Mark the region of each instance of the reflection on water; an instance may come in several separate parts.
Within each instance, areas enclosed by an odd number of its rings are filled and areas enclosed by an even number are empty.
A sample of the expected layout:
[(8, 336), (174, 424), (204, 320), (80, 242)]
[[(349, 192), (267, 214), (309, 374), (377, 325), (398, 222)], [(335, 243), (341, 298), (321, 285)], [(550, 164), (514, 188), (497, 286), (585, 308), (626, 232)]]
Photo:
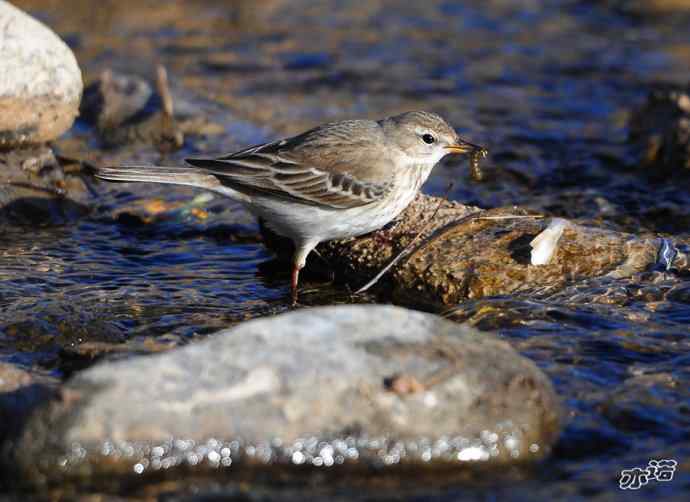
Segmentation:
[(185, 221), (153, 223), (149, 225), (116, 222), (108, 213), (109, 203), (126, 204), (131, 197), (108, 201), (89, 218), (61, 228), (14, 229), (8, 232), (3, 240), (3, 262), (1, 271), (3, 308), (0, 317), (3, 328), (3, 346), (24, 345), (41, 364), (54, 364), (54, 351), (63, 345), (91, 341), (123, 342), (128, 338), (166, 334), (182, 343), (190, 337), (235, 323), (249, 315), (270, 311), (270, 304), (285, 293), (281, 287), (271, 287), (256, 278), (258, 265), (271, 257), (257, 240), (256, 229), (250, 226), (224, 222), (223, 214), (214, 215), (213, 224), (205, 225), (190, 217)]
[[(690, 236), (690, 175), (667, 180), (640, 171), (628, 135), (627, 119), (656, 81), (684, 83), (690, 80), (690, 24), (687, 11), (669, 15), (655, 10), (653, 1), (622, 9), (619, 2), (559, 1), (295, 2), (148, 1), (134, 2), (34, 1), (17, 2), (54, 26), (71, 43), (89, 80), (107, 67), (152, 76), (152, 60), (167, 66), (175, 90), (186, 99), (185, 107), (211, 113), (224, 134), (189, 135), (184, 150), (166, 161), (175, 162), (191, 152), (213, 153), (299, 131), (323, 121), (356, 116), (379, 117), (410, 109), (427, 109), (444, 115), (468, 140), (489, 146), (484, 183), (469, 181), (466, 163), (440, 166), (424, 190), (442, 194), (450, 179), (457, 181), (451, 198), (486, 207), (519, 204), (553, 214), (633, 232), (668, 232), (678, 238)], [(199, 193), (184, 189), (100, 184), (92, 215), (61, 227), (3, 229), (0, 270), (0, 348), (3, 359), (70, 372), (64, 356), (90, 340), (129, 347), (123, 352), (149, 351), (141, 340), (153, 340), (173, 346), (250, 317), (287, 310), (287, 273), (264, 265), (272, 259), (259, 240), (256, 223), (234, 203), (213, 200), (205, 220), (180, 210), (146, 223), (122, 215), (152, 199), (185, 204)], [(620, 470), (646, 464), (650, 458), (676, 458), (680, 464), (673, 483), (645, 487), (645, 496), (680, 495), (689, 483), (689, 400), (690, 281), (672, 274), (651, 271), (626, 281), (592, 281), (555, 293), (539, 293), (526, 298), (484, 299), (461, 305), (450, 316), (499, 333), (547, 370), (564, 399), (571, 420), (551, 462), (515, 486), (496, 486), (493, 495), (518, 499), (535, 492), (544, 498), (613, 495)], [(96, 151), (92, 130), (80, 127), (56, 145), (63, 152), (100, 161), (159, 160), (151, 149)], [(306, 303), (349, 302), (349, 293), (318, 281), (308, 294)], [(468, 492), (457, 489), (436, 496), (450, 501)]]

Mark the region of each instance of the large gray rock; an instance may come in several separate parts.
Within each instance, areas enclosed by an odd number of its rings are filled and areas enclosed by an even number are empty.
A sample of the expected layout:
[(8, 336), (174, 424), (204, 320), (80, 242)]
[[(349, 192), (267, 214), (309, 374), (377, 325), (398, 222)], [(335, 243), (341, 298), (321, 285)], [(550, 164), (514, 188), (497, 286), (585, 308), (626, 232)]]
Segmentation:
[(56, 138), (71, 126), (77, 114), (83, 86), (81, 73), (73, 54), (67, 45), (50, 29), (4, 0), (0, 0), (0, 111), (0, 148), (14, 147), (29, 143), (42, 143)]
[(296, 474), (308, 472), (295, 465), (364, 467), (400, 465), (432, 467), (479, 463), (486, 465), (538, 459), (548, 453), (559, 431), (559, 406), (549, 380), (534, 364), (491, 335), (427, 314), (390, 306), (361, 306), (322, 307), (251, 321), (213, 336), (210, 340), (155, 356), (100, 364), (77, 375), (62, 388), (62, 400), (56, 400), (32, 417), (14, 446), (10, 462), (34, 479), (155, 472), (176, 467), (203, 469), (229, 465), (255, 470), (278, 465)]

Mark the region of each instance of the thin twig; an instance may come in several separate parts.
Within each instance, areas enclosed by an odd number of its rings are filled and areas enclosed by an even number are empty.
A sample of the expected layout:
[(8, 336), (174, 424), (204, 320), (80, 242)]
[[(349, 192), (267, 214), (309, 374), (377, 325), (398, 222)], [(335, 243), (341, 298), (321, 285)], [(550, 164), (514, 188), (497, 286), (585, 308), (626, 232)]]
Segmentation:
[(157, 144), (157, 148), (161, 154), (166, 154), (175, 149), (182, 147), (184, 143), (184, 136), (181, 130), (177, 127), (174, 115), (174, 103), (168, 80), (168, 75), (164, 66), (159, 64), (157, 67), (157, 76), (156, 80), (157, 90), (162, 102), (161, 127), (161, 136)]
[[(396, 256), (371, 280), (361, 288), (354, 293), (357, 294), (364, 292), (376, 284), (385, 273), (407, 256), (414, 251), (413, 247), (418, 240), (429, 228), (442, 204), (447, 199), (443, 199), (439, 204), (429, 220), (423, 229), (419, 231), (412, 241)], [(522, 219), (543, 219), (544, 215), (508, 215), (480, 216), (477, 212), (464, 217), (452, 223), (453, 228), (459, 224), (463, 224), (473, 220), (499, 220)], [(439, 237), (440, 234), (431, 237), (423, 244), (427, 244)]]
[(494, 215), (492, 216), (477, 216), (476, 219), (481, 220), (499, 220), (520, 219), (541, 219), (545, 217), (544, 215)]
[(25, 182), (5, 181), (3, 184), (14, 187), (32, 190), (49, 194), (58, 197), (64, 197), (65, 193), (64, 189), (57, 187), (45, 187), (34, 185), (30, 183)]
[(62, 167), (64, 172), (67, 174), (81, 174), (83, 173), (91, 175), (98, 171), (97, 165), (87, 160), (79, 159), (58, 154), (55, 156), (57, 160)]
[(407, 245), (401, 252), (385, 265), (379, 273), (367, 283), (356, 291), (354, 294), (359, 294), (365, 292), (378, 282), (382, 276), (412, 251), (414, 246), (421, 236), (426, 233), (434, 222), (436, 216), (441, 207), (448, 199), (451, 190), (453, 186), (453, 182), (450, 182), (444, 196), (435, 209), (433, 213), (424, 226)]
[(162, 102), (163, 115), (170, 120), (174, 114), (174, 105), (172, 96), (170, 90), (168, 80), (167, 72), (164, 66), (159, 64), (157, 67), (157, 80), (156, 78), (157, 90)]

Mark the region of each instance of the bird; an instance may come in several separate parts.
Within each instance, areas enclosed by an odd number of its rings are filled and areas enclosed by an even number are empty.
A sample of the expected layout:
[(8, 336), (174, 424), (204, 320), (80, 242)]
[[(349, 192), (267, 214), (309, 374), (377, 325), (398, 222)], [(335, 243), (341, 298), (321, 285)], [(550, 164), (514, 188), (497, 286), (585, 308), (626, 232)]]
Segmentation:
[(219, 157), (185, 159), (186, 167), (172, 167), (129, 165), (99, 168), (95, 176), (105, 180), (123, 182), (148, 182), (191, 186), (211, 191), (238, 201), (276, 233), (291, 240), (294, 245), (292, 261), (291, 290), (293, 305), (298, 301), (299, 274), (312, 250), (321, 242), (367, 234), (384, 226), (396, 218), (415, 197), (437, 163), (448, 154), (486, 153), (482, 147), (463, 140), (441, 116), (427, 111), (410, 111), (378, 120), (344, 120), (323, 124), (295, 136), (253, 146)]

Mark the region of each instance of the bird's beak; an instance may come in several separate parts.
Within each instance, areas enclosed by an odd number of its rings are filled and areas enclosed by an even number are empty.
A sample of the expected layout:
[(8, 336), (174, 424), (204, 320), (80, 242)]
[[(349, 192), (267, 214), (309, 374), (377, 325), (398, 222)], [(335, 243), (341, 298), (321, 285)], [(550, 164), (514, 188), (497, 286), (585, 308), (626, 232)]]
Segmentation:
[(451, 154), (461, 154), (478, 152), (480, 155), (484, 156), (487, 154), (487, 150), (483, 147), (459, 139), (457, 143), (445, 146), (445, 149)]

